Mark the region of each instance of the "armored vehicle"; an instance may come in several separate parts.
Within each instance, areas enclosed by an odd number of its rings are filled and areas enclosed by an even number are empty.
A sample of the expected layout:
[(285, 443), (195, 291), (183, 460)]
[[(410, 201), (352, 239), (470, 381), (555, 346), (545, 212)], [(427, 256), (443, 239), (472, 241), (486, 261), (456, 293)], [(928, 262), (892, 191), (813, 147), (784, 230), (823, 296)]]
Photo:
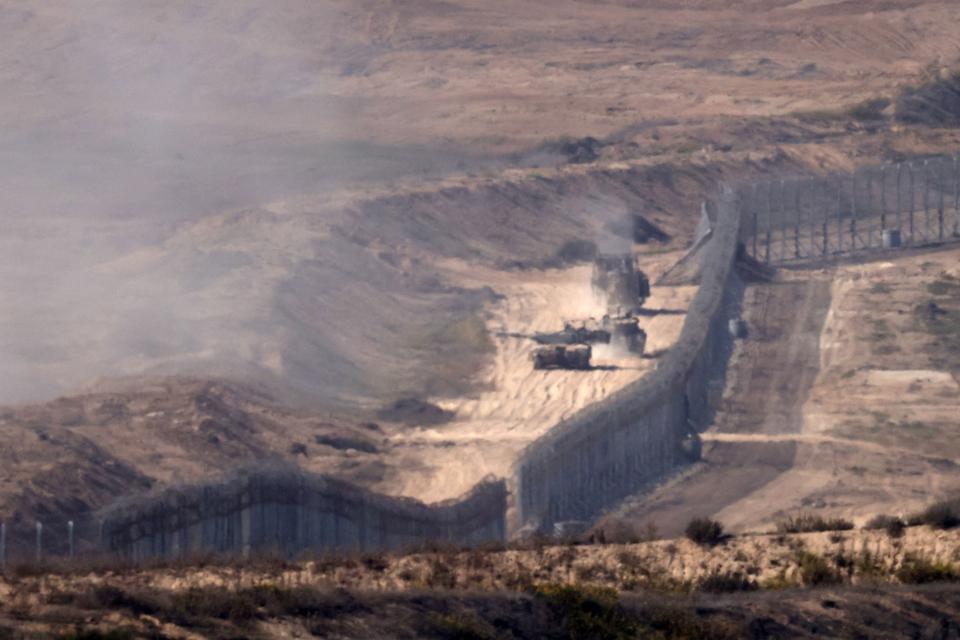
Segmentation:
[(618, 306), (628, 309), (638, 309), (650, 295), (650, 285), (649, 280), (643, 272), (637, 269), (634, 257), (630, 254), (617, 255), (599, 254), (594, 262), (591, 284), (596, 291), (607, 296), (609, 306), (614, 307)]
[(541, 344), (549, 345), (598, 344), (608, 344), (612, 336), (606, 327), (602, 328), (597, 325), (596, 321), (590, 321), (578, 326), (566, 322), (563, 330), (559, 332), (546, 334), (547, 333), (536, 334), (533, 339)]
[(608, 320), (611, 336), (611, 344), (620, 346), (632, 353), (640, 355), (644, 353), (647, 336), (645, 332), (640, 328), (637, 318), (632, 316), (623, 316), (625, 317), (612, 318)]
[(590, 346), (580, 345), (555, 345), (536, 348), (532, 356), (535, 369), (541, 370), (546, 369), (561, 369), (584, 370), (589, 369), (592, 350)]

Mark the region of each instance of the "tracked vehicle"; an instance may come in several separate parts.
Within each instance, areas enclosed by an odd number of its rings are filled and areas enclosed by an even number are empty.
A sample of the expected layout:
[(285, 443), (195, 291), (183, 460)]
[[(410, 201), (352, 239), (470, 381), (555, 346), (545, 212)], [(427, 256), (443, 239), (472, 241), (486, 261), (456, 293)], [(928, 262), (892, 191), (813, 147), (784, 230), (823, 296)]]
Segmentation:
[(640, 355), (644, 353), (647, 338), (647, 334), (639, 325), (638, 319), (633, 315), (614, 317), (605, 317), (604, 322), (605, 328), (609, 330), (611, 337), (610, 344), (621, 347), (634, 354)]
[(554, 345), (537, 348), (533, 353), (532, 357), (534, 368), (538, 370), (560, 369), (579, 370), (585, 370), (590, 369), (590, 362), (592, 355), (592, 347), (585, 345)]
[(565, 323), (563, 330), (555, 333), (541, 333), (534, 336), (535, 341), (544, 345), (574, 345), (609, 344), (611, 340), (611, 334), (608, 328), (599, 326), (596, 321), (592, 320), (577, 326), (571, 323)]
[(638, 310), (650, 295), (650, 281), (644, 273), (636, 268), (636, 261), (632, 254), (599, 254), (594, 261), (591, 283), (595, 291), (606, 296), (610, 307), (621, 307), (627, 310)]

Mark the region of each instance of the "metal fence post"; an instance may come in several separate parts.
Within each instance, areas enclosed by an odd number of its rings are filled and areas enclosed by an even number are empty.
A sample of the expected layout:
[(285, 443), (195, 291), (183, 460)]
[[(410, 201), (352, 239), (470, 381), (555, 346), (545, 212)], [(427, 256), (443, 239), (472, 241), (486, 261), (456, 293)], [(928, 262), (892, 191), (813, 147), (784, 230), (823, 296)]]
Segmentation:
[(781, 235), (781, 242), (780, 263), (784, 262), (786, 259), (787, 225), (787, 208), (785, 195), (786, 185), (786, 180), (780, 180), (780, 201)]
[(872, 226), (870, 222), (873, 212), (872, 208), (874, 203), (873, 192), (873, 171), (869, 168), (867, 171), (866, 198), (866, 202), (864, 206), (864, 210), (866, 215), (867, 232), (865, 245), (868, 249), (872, 244)]
[(955, 212), (954, 219), (954, 235), (960, 235), (960, 155), (958, 155), (953, 158), (953, 169), (954, 201), (954, 208)]
[(924, 240), (925, 242), (929, 241), (930, 231), (929, 186), (930, 179), (929, 160), (924, 160), (923, 164), (924, 182), (923, 204), (924, 210)]
[(883, 245), (883, 234), (886, 229), (886, 221), (887, 207), (886, 188), (887, 178), (886, 180), (887, 166), (885, 163), (881, 168), (880, 181), (881, 206), (880, 219), (880, 244)]
[(794, 257), (797, 259), (801, 258), (801, 211), (800, 196), (802, 185), (802, 179), (798, 179), (795, 184), (794, 191), (794, 234)]
[(43, 525), (40, 521), (36, 521), (36, 561), (39, 563), (42, 559), (42, 541)]
[(829, 252), (829, 226), (830, 212), (828, 192), (829, 182), (829, 178), (824, 178), (822, 182), (822, 196), (821, 200), (823, 211), (822, 236), (823, 245), (822, 248), (822, 255), (827, 256)]
[(902, 206), (902, 194), (901, 185), (902, 181), (903, 165), (902, 163), (898, 163), (897, 168), (896, 202), (896, 218), (897, 230), (902, 232), (902, 222), (901, 218)]
[(842, 253), (843, 249), (843, 222), (842, 218), (843, 204), (842, 205), (843, 186), (844, 182), (842, 177), (837, 177), (837, 205), (836, 209), (837, 213), (837, 227), (838, 231), (837, 235), (838, 253)]
[(857, 196), (856, 192), (857, 182), (857, 177), (856, 170), (854, 170), (851, 180), (851, 220), (850, 224), (851, 244), (851, 249), (856, 251), (857, 227)]
[(938, 239), (942, 241), (944, 238), (944, 222), (945, 200), (946, 181), (944, 179), (944, 172), (945, 158), (940, 158), (937, 163), (938, 189), (939, 194), (938, 201)]
[(754, 260), (758, 259), (758, 247), (759, 221), (760, 184), (754, 184), (752, 203), (753, 212), (752, 247)]
[(72, 559), (75, 557), (74, 530), (74, 521), (71, 520), (67, 522), (68, 528), (68, 536), (69, 554), (69, 558)]
[(915, 179), (913, 162), (906, 164), (909, 172), (909, 208), (908, 212), (909, 224), (909, 233), (911, 246), (915, 244), (915, 221), (914, 217), (915, 199)]
[(767, 197), (766, 222), (765, 262), (769, 264), (771, 260), (771, 234), (773, 208), (772, 204), (773, 192), (773, 181), (768, 182)]
[(816, 209), (816, 191), (815, 186), (817, 182), (817, 178), (812, 178), (807, 184), (809, 188), (808, 207), (808, 222), (810, 229), (810, 240), (811, 244), (810, 248), (809, 257), (813, 258), (817, 254), (816, 231), (816, 217), (815, 213)]

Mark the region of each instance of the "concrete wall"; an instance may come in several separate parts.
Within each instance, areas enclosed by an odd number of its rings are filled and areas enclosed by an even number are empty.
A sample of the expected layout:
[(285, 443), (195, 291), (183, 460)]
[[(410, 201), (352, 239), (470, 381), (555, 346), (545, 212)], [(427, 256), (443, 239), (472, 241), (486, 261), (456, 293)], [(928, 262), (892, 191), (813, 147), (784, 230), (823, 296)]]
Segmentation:
[(481, 482), (461, 500), (429, 505), (414, 500), (379, 495), (330, 477), (306, 474), (293, 470), (243, 471), (224, 481), (169, 490), (159, 494), (117, 505), (103, 515), (100, 549), (137, 560), (155, 557), (175, 557), (204, 552), (243, 553), (270, 551), (291, 555), (310, 549), (376, 550), (402, 548), (430, 540), (469, 544), (505, 539), (506, 486), (502, 481)]
[(517, 506), (513, 525), (517, 530), (550, 532), (556, 522), (590, 520), (625, 497), (651, 486), (676, 467), (699, 457), (698, 433), (712, 422), (714, 408), (722, 393), (726, 364), (731, 348), (728, 320), (739, 315), (742, 286), (733, 267), (737, 249), (739, 215), (733, 195), (717, 204), (708, 243), (700, 253), (700, 287), (688, 311), (679, 340), (660, 361), (656, 370), (607, 399), (585, 409), (559, 425), (526, 448), (515, 465), (512, 485)]

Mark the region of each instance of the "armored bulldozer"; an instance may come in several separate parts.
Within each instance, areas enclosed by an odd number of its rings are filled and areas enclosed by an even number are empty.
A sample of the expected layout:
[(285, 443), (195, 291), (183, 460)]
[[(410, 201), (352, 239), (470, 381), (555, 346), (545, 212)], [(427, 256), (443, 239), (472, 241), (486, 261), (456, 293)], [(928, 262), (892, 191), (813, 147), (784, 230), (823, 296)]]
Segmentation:
[(607, 322), (611, 335), (611, 339), (610, 344), (624, 348), (631, 353), (641, 355), (644, 353), (647, 337), (645, 331), (639, 326), (637, 318), (632, 316), (623, 316), (615, 318), (608, 318)]
[(644, 273), (636, 268), (636, 261), (632, 254), (613, 255), (609, 254), (600, 254), (595, 258), (591, 282), (595, 291), (606, 296), (610, 307), (621, 307), (627, 309), (638, 309), (650, 295), (650, 281)]
[(550, 369), (561, 369), (584, 370), (589, 369), (592, 355), (592, 350), (590, 346), (582, 345), (556, 345), (537, 348), (532, 355), (534, 368), (539, 370)]

